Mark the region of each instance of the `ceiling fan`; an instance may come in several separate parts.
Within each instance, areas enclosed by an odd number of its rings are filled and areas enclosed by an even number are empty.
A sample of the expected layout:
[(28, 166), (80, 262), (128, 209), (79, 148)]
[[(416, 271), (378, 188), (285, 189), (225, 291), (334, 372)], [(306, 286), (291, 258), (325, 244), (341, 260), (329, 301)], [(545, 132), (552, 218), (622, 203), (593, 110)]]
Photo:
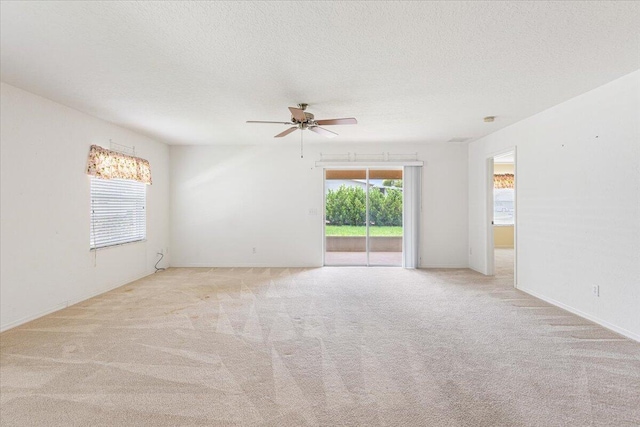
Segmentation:
[(307, 129), (326, 137), (332, 138), (338, 135), (338, 134), (323, 128), (319, 125), (338, 125), (357, 124), (357, 120), (354, 118), (350, 118), (328, 119), (316, 120), (313, 114), (305, 112), (308, 104), (302, 103), (298, 104), (298, 108), (292, 107), (288, 107), (291, 113), (291, 120), (287, 122), (265, 121), (248, 121), (245, 123), (263, 123), (278, 124), (293, 125), (292, 127), (274, 136), (276, 138), (281, 138), (293, 132), (298, 129), (303, 130)]

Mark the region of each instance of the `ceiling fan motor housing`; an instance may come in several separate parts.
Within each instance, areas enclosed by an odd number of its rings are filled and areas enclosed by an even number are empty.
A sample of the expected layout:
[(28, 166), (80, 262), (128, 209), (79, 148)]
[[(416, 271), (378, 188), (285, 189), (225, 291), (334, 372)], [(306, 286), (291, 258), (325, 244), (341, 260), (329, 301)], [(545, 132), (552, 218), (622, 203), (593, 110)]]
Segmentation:
[(305, 111), (308, 105), (305, 103), (299, 103), (298, 108), (292, 107), (288, 107), (292, 115), (290, 122), (258, 121), (247, 121), (247, 123), (270, 123), (290, 125), (295, 125), (275, 136), (275, 138), (282, 138), (297, 130), (310, 130), (325, 137), (332, 138), (338, 135), (338, 134), (322, 127), (318, 125), (332, 125), (357, 124), (357, 120), (353, 118), (325, 119), (316, 121), (314, 115)]
[(292, 122), (297, 124), (304, 123), (312, 123), (314, 120), (314, 116), (312, 113), (304, 112), (305, 118), (306, 118), (305, 121), (299, 121), (294, 117), (292, 115), (291, 120)]

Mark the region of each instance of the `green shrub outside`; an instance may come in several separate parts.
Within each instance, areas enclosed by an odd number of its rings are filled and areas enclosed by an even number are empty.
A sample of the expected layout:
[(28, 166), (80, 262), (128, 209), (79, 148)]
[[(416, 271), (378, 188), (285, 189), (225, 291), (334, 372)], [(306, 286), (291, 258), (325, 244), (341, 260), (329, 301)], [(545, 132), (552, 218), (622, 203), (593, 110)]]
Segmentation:
[[(364, 188), (359, 187), (342, 185), (338, 190), (329, 190), (326, 197), (326, 218), (331, 225), (338, 225), (361, 226), (365, 225), (366, 215), (366, 194)], [(371, 188), (369, 193), (371, 226), (402, 226), (402, 190), (387, 188), (384, 194), (379, 188)]]

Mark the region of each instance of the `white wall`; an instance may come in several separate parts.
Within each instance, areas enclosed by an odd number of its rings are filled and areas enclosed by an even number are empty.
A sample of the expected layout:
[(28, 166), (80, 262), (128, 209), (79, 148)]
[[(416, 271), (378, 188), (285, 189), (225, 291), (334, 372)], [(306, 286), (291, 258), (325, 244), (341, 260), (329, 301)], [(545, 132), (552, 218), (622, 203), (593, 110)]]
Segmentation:
[[(289, 141), (280, 141), (263, 146), (171, 146), (171, 250), (172, 266), (320, 266), (322, 262), (322, 238), (323, 170), (314, 166), (322, 153), (416, 153), (425, 163), (423, 178), (423, 215), (421, 227), (421, 246), (422, 266), (436, 267), (467, 267), (467, 145), (404, 145), (400, 144), (374, 145), (341, 145), (335, 139), (329, 143), (305, 143), (305, 158), (301, 160), (296, 138)], [(309, 209), (317, 210), (318, 215), (309, 215)]]
[[(485, 186), (486, 158), (497, 152), (517, 145), (517, 287), (636, 339), (640, 337), (640, 70), (617, 80), (538, 114), (470, 144), (469, 149), (469, 242), (472, 253), (469, 258), (470, 267), (483, 273), (487, 271), (486, 238), (490, 220), (485, 213), (486, 190)], [(600, 297), (592, 296), (592, 285), (600, 285)]]
[[(169, 232), (168, 180), (169, 146), (3, 83), (1, 87), (1, 267), (0, 294), (0, 326), (3, 330), (113, 288), (153, 272), (157, 249), (168, 246)], [(149, 160), (152, 168), (153, 184), (147, 188), (147, 241), (97, 251), (94, 267), (94, 253), (89, 251), (89, 223), (90, 215), (89, 178), (85, 173), (90, 144), (109, 146), (109, 138), (120, 144), (136, 147), (138, 155)]]

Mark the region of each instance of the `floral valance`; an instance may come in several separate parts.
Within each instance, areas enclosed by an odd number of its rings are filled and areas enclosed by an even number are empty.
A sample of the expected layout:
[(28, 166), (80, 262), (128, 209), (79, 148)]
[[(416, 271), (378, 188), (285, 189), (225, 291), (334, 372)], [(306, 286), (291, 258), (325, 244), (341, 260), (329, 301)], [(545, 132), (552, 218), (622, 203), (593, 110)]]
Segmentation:
[(127, 155), (119, 152), (106, 149), (96, 145), (91, 145), (88, 161), (87, 174), (104, 179), (122, 179), (133, 180), (147, 184), (152, 184), (150, 166), (148, 161), (137, 157)]
[(494, 174), (494, 188), (497, 189), (509, 188), (514, 189), (514, 174)]

